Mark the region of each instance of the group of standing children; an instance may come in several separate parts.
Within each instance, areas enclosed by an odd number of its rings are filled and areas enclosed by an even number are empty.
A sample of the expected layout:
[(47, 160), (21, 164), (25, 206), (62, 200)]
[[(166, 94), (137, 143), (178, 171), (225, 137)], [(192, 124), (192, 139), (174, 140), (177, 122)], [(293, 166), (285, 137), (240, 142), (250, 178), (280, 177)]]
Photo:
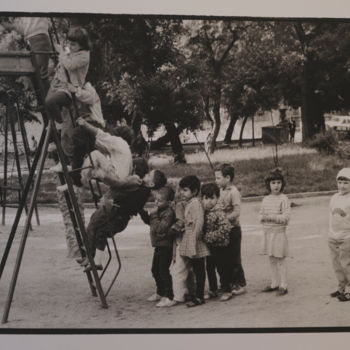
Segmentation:
[[(246, 283), (241, 260), (241, 230), (239, 222), (241, 200), (239, 192), (233, 183), (234, 175), (234, 168), (230, 165), (224, 164), (215, 170), (216, 183), (204, 184), (201, 189), (201, 183), (197, 176), (189, 175), (181, 179), (179, 183), (178, 197), (175, 204), (171, 202), (174, 197), (173, 191), (167, 187), (156, 192), (156, 207), (149, 212), (152, 244), (155, 248), (152, 266), (152, 273), (156, 283), (157, 289), (155, 294), (148, 298), (148, 301), (159, 301), (156, 306), (161, 307), (171, 306), (187, 301), (187, 306), (191, 307), (203, 304), (206, 299), (218, 297), (219, 293), (216, 270), (219, 274), (222, 294), (220, 300), (225, 301), (230, 299), (233, 295), (243, 294), (246, 290)], [(208, 294), (204, 295), (206, 272), (208, 277), (210, 289)]]
[[(167, 307), (188, 301), (187, 306), (191, 307), (204, 304), (205, 300), (220, 297), (219, 301), (228, 301), (232, 296), (246, 293), (246, 282), (241, 260), (241, 242), (242, 234), (239, 220), (241, 208), (241, 196), (233, 182), (235, 173), (232, 165), (223, 164), (215, 170), (215, 182), (201, 185), (200, 180), (195, 176), (186, 176), (179, 181), (178, 199), (173, 204), (174, 192), (169, 188), (161, 189), (155, 193), (156, 207), (150, 211), (151, 241), (155, 248), (152, 266), (152, 273), (157, 286), (156, 293), (149, 297), (147, 301), (159, 301), (156, 306)], [(285, 181), (280, 169), (275, 169), (269, 173), (265, 180), (269, 194), (263, 200), (259, 215), (264, 231), (264, 253), (269, 256), (271, 271), (271, 284), (261, 292), (276, 292), (279, 297), (287, 294), (286, 263), (285, 259), (288, 255), (288, 246), (286, 230), (290, 215), (290, 205), (287, 197), (283, 193)], [(206, 272), (209, 286), (208, 294), (204, 294)], [(218, 288), (217, 273), (220, 281), (220, 288)]]

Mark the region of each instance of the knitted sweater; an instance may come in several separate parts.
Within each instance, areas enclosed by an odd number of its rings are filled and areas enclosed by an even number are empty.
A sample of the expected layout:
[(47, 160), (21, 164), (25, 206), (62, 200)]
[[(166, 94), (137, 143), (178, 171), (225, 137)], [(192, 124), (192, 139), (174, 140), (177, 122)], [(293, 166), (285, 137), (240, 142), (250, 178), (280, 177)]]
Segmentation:
[(337, 193), (332, 196), (330, 203), (330, 208), (329, 231), (329, 237), (335, 239), (350, 239), (350, 193), (344, 194)]
[(259, 219), (263, 226), (264, 232), (285, 232), (288, 223), (290, 218), (290, 204), (287, 196), (282, 193), (276, 195), (271, 194), (264, 197), (259, 214)]
[(229, 234), (232, 228), (231, 223), (227, 220), (225, 215), (220, 207), (217, 205), (211, 209), (205, 211), (203, 233), (204, 231), (204, 240), (208, 245), (210, 247), (221, 247), (229, 245)]

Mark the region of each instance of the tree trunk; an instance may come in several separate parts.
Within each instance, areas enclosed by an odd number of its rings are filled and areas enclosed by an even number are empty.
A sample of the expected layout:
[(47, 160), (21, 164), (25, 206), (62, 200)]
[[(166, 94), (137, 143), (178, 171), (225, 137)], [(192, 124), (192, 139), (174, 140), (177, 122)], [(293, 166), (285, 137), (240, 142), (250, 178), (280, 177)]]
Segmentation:
[(233, 141), (231, 141), (235, 125), (238, 119), (238, 115), (234, 114), (231, 114), (231, 117), (230, 122), (226, 131), (225, 137), (224, 139), (224, 143), (229, 144)]
[(169, 136), (172, 149), (172, 150), (174, 154), (174, 162), (177, 163), (186, 163), (186, 159), (185, 158), (183, 149), (179, 136), (179, 132), (178, 130), (173, 123), (167, 123), (166, 122), (165, 127)]
[(245, 116), (243, 120), (240, 132), (239, 141), (239, 147), (242, 147), (243, 134), (244, 128), (248, 119), (248, 116)]
[(139, 113), (136, 112), (138, 111), (134, 111), (131, 120), (131, 126), (133, 130), (135, 135), (138, 135), (140, 132), (142, 123), (142, 119)]
[(210, 99), (209, 95), (207, 95), (203, 98), (204, 102), (204, 107), (205, 115), (207, 119), (211, 124), (212, 128), (213, 126), (213, 120), (210, 114)]
[(214, 107), (213, 108), (214, 123), (211, 140), (209, 147), (209, 152), (212, 153), (215, 151), (216, 145), (216, 140), (220, 130), (221, 124), (220, 112), (221, 98), (221, 85), (222, 84), (218, 83), (215, 89)]
[(321, 104), (314, 92), (314, 85), (312, 78), (312, 70), (314, 69), (315, 63), (311, 60), (307, 60), (303, 66), (302, 77), (302, 102), (301, 109), (302, 131), (302, 141), (304, 142), (310, 139), (317, 133), (325, 129), (324, 113), (321, 107)]

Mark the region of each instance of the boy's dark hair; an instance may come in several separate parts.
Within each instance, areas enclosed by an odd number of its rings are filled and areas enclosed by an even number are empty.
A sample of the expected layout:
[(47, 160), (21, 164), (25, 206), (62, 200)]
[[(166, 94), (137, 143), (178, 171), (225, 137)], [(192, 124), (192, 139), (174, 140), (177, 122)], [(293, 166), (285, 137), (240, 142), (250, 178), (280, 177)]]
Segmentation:
[(119, 126), (112, 129), (111, 128), (110, 134), (116, 136), (123, 138), (130, 146), (133, 141), (134, 137), (134, 133), (132, 129), (128, 126)]
[(154, 170), (153, 179), (154, 186), (153, 189), (159, 189), (165, 185), (167, 183), (167, 179), (165, 175), (162, 171), (158, 170)]
[(133, 173), (137, 175), (142, 179), (149, 171), (149, 167), (147, 162), (146, 159), (142, 158), (143, 157), (133, 158)]
[(192, 193), (197, 192), (197, 196), (199, 194), (200, 190), (200, 181), (197, 176), (190, 175), (184, 177), (180, 180), (179, 185), (181, 188), (185, 188), (186, 187), (190, 189)]
[(344, 181), (350, 181), (350, 179), (346, 177), (342, 176), (338, 177), (337, 176), (337, 180)]
[(278, 180), (282, 181), (282, 185), (280, 193), (281, 192), (282, 192), (286, 184), (285, 180), (283, 176), (282, 169), (278, 168), (275, 168), (265, 177), (265, 181), (266, 187), (269, 193), (271, 192), (270, 183), (270, 182), (274, 180)]
[(209, 198), (213, 198), (214, 196), (219, 197), (220, 195), (220, 190), (217, 184), (215, 183), (206, 183), (208, 184), (203, 184), (201, 188), (201, 196), (203, 197), (205, 196)]
[(174, 199), (175, 193), (173, 189), (169, 186), (165, 186), (161, 188), (157, 191), (166, 201), (173, 201)]
[(90, 50), (90, 46), (89, 37), (87, 31), (83, 28), (79, 26), (77, 26), (69, 29), (67, 36), (68, 40), (76, 42), (80, 45), (82, 51), (83, 50)]
[(216, 167), (215, 171), (220, 171), (222, 173), (223, 177), (229, 176), (230, 177), (230, 181), (232, 182), (234, 178), (234, 167), (231, 165), (227, 163), (225, 163)]

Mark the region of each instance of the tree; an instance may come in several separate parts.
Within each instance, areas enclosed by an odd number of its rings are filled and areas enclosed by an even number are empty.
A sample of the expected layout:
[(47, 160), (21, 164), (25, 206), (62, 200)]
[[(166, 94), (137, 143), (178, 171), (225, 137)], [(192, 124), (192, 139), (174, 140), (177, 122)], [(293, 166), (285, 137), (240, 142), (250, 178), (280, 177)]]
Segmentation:
[(220, 111), (222, 100), (222, 92), (226, 65), (229, 60), (236, 42), (239, 36), (239, 32), (238, 23), (234, 21), (204, 21), (188, 22), (191, 26), (190, 33), (191, 37), (188, 44), (188, 49), (190, 50), (189, 59), (194, 63), (195, 62), (198, 68), (198, 79), (206, 116), (212, 121), (213, 127), (211, 141), (209, 147), (209, 152), (214, 152), (216, 145), (216, 140), (220, 130), (221, 124), (221, 118)]
[(230, 117), (230, 122), (225, 137), (225, 142), (230, 143), (235, 124), (239, 117), (243, 118), (240, 134), (240, 146), (242, 143), (242, 139), (244, 127), (248, 118), (253, 116), (258, 112), (269, 110), (276, 107), (281, 97), (277, 82), (278, 82), (280, 71), (280, 56), (278, 51), (275, 46), (271, 22), (261, 21), (254, 22), (246, 22), (241, 26), (242, 30), (237, 45), (239, 49), (232, 55), (231, 59), (227, 65), (225, 75), (225, 84), (223, 90), (223, 103), (227, 110)]
[(288, 22), (276, 22), (275, 27), (275, 34), (283, 55), (285, 73), (280, 83), (282, 94), (286, 101), (293, 106), (301, 106), (302, 111), (303, 141), (310, 139), (318, 132), (324, 129), (324, 113), (349, 107), (349, 75), (347, 71), (348, 58), (350, 53), (350, 24), (339, 21), (328, 21), (316, 20), (311, 22), (300, 21)]
[(198, 124), (198, 107), (196, 90), (190, 87), (193, 83), (189, 70), (184, 63), (184, 59), (176, 46), (177, 41), (181, 33), (181, 21), (156, 18), (136, 17), (109, 17), (105, 18), (97, 17), (82, 18), (79, 24), (88, 27), (93, 44), (90, 72), (89, 76), (98, 86), (102, 98), (104, 114), (111, 121), (122, 116), (132, 125), (136, 134), (138, 134), (142, 123), (147, 124), (150, 136), (159, 125), (164, 125), (168, 135), (177, 159), (184, 160), (182, 146), (178, 136), (180, 131)]

